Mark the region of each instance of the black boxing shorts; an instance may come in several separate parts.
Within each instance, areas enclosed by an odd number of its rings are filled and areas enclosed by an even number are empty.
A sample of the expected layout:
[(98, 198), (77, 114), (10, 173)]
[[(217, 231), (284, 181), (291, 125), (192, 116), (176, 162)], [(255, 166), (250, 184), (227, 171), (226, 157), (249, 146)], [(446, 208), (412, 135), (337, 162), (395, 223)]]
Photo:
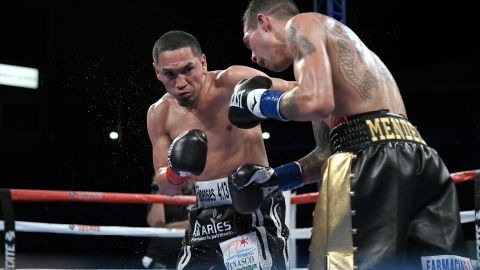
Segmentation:
[(465, 245), (460, 221), (458, 200), (455, 186), (445, 165), (435, 150), (427, 146), (417, 129), (404, 117), (383, 111), (377, 111), (347, 117), (339, 124), (332, 129), (330, 136), (333, 153), (322, 169), (323, 181), (314, 216), (314, 224), (310, 262), (312, 269), (328, 269), (328, 265), (343, 269), (355, 267), (359, 269), (421, 269), (421, 256), (434, 255), (464, 255)]
[(276, 193), (266, 199), (260, 209), (249, 215), (243, 215), (236, 212), (231, 203), (230, 193), (228, 189), (227, 178), (197, 182), (195, 188), (197, 203), (189, 212), (189, 226), (186, 231), (182, 247), (177, 263), (177, 269), (196, 269), (200, 270), (207, 269), (256, 269), (260, 270), (279, 269), (289, 269), (287, 243), (289, 232), (285, 222), (285, 200), (281, 192)]

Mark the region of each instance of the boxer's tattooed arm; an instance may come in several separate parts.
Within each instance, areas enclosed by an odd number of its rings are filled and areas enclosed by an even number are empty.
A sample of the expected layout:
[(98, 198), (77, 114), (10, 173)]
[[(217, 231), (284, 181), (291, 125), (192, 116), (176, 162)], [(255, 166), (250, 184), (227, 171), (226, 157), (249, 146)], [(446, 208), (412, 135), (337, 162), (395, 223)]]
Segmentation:
[(330, 156), (331, 152), (329, 135), (330, 131), (329, 127), (325, 123), (324, 121), (313, 121), (312, 124), (316, 143), (316, 147), (313, 151), (303, 158), (298, 161), (302, 165), (303, 176), (305, 180), (305, 183), (308, 183), (321, 180), (321, 168), (325, 160)]
[(284, 95), (284, 96), (281, 101), (284, 109), (285, 110), (281, 113), (288, 119), (295, 119), (298, 117), (299, 113), (298, 104), (297, 106), (296, 97), (297, 93), (296, 90), (290, 92), (289, 95)]
[(315, 47), (306, 36), (300, 35), (298, 33), (298, 23), (292, 21), (292, 23), (288, 30), (287, 39), (291, 52), (294, 57), (298, 61), (302, 60), (304, 57), (313, 53), (316, 51)]
[[(292, 120), (301, 118), (300, 117), (299, 111), (299, 107), (297, 101), (297, 91), (299, 90), (294, 90), (289, 93), (289, 94), (284, 96), (281, 101), (282, 111), (283, 115), (288, 119), (292, 119)], [(314, 70), (310, 69), (311, 70), (305, 71), (304, 76), (307, 80), (314, 81), (315, 79), (314, 78), (316, 75)]]

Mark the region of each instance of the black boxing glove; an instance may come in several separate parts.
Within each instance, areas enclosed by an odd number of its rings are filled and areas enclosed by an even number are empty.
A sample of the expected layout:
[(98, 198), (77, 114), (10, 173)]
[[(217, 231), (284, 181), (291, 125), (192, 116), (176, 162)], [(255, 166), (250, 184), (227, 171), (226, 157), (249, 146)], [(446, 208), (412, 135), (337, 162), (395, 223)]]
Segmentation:
[(197, 129), (193, 129), (183, 133), (176, 137), (170, 146), (167, 158), (168, 164), (166, 173), (167, 175), (167, 180), (176, 185), (183, 184), (191, 174), (198, 175), (202, 173), (206, 163), (207, 151), (207, 139), (206, 134), (202, 131)]
[(246, 80), (240, 81), (235, 87), (234, 93), (232, 95), (229, 107), (229, 119), (231, 123), (240, 128), (251, 128), (261, 123), (267, 117), (283, 121), (288, 121), (280, 114), (279, 107), (280, 100), (284, 93), (280, 91), (271, 90), (272, 82), (268, 77), (260, 76), (256, 76)]
[(249, 214), (259, 209), (262, 204), (264, 199), (278, 190), (285, 191), (294, 189), (303, 186), (303, 179), (301, 167), (298, 162), (293, 162), (274, 168), (253, 164), (246, 164), (241, 166), (228, 177), (229, 188), (233, 205), (236, 211), (242, 214)]
[(236, 211), (242, 214), (249, 214), (257, 210), (262, 205), (264, 198), (279, 189), (276, 179), (276, 176), (272, 168), (254, 164), (245, 164), (240, 167), (228, 177), (229, 187), (233, 205)]

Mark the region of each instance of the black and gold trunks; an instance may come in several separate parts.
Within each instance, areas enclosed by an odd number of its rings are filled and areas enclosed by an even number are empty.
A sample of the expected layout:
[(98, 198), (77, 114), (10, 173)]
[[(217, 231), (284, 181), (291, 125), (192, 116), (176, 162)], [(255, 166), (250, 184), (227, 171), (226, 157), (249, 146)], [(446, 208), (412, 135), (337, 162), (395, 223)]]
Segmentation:
[(426, 143), (416, 128), (403, 116), (390, 113), (385, 110), (380, 110), (347, 117), (332, 129), (330, 134), (332, 149), (333, 152), (355, 152), (373, 144), (384, 143), (390, 141), (404, 141), (413, 142), (426, 145)]

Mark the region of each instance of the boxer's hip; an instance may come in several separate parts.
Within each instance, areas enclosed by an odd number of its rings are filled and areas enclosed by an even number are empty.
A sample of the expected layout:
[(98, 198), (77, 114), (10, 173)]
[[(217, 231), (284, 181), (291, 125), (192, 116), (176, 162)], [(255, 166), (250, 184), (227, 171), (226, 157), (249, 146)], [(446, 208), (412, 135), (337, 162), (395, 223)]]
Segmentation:
[[(353, 246), (357, 247), (354, 256), (356, 265), (367, 268), (372, 268), (389, 265), (405, 266), (409, 264), (407, 257), (407, 250), (409, 246), (415, 245), (432, 252), (452, 252), (462, 241), (455, 187), (450, 178), (450, 174), (442, 160), (435, 150), (427, 146), (417, 130), (406, 118), (383, 111), (379, 111), (348, 117), (331, 131), (332, 149), (337, 155), (346, 152), (355, 154), (351, 162), (350, 190), (352, 194), (350, 211), (356, 214), (351, 216), (352, 229), (356, 232), (352, 238)], [(428, 226), (429, 230), (422, 229)]]

